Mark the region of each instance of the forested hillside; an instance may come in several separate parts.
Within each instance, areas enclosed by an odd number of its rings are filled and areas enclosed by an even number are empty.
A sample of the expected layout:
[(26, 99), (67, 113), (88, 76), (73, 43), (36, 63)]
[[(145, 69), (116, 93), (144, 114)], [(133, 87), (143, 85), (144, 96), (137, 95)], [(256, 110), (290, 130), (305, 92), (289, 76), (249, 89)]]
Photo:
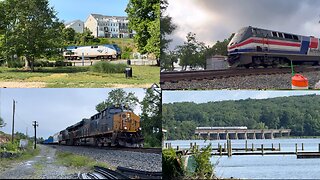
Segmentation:
[(267, 99), (263, 99), (259, 100), (255, 99), (251, 99), (232, 101), (211, 102), (198, 104), (190, 102), (163, 104), (163, 128), (168, 129), (168, 139), (192, 139), (194, 135), (194, 131), (197, 126), (246, 126), (250, 129), (274, 129), (287, 128), (292, 129), (291, 135), (296, 136), (320, 136), (320, 95), (306, 95), (304, 96), (298, 96), (282, 97)]

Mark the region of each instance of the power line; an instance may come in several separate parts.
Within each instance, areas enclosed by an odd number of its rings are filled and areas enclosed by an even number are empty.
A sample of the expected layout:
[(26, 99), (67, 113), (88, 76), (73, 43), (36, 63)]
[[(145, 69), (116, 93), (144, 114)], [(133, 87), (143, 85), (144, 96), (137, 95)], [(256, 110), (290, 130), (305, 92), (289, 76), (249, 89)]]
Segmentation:
[(40, 126), (39, 125), (37, 121), (33, 121), (33, 124), (32, 124), (34, 127), (34, 134), (35, 132), (34, 139), (34, 149), (36, 149), (36, 145), (37, 141), (36, 136), (36, 127)]

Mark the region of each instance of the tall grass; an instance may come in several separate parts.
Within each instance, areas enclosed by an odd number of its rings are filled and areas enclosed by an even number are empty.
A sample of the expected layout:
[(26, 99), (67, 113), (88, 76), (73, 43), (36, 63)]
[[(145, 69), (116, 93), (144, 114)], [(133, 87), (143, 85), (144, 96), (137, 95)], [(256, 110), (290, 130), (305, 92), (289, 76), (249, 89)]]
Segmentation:
[(124, 73), (125, 69), (128, 66), (124, 64), (115, 64), (102, 61), (95, 63), (90, 69), (91, 71), (101, 73)]

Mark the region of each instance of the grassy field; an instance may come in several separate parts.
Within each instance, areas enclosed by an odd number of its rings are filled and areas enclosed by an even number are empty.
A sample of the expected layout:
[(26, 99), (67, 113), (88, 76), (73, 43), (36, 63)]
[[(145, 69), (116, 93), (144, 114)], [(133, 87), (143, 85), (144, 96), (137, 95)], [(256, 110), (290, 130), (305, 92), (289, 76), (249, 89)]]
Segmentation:
[(77, 155), (72, 153), (66, 152), (56, 152), (57, 162), (57, 163), (68, 167), (72, 167), (89, 169), (93, 169), (95, 167), (93, 166), (98, 166), (107, 168), (111, 168), (110, 167), (108, 164), (101, 162), (99, 162), (91, 158), (85, 156)]
[(71, 67), (59, 67), (37, 68), (35, 72), (30, 72), (19, 69), (0, 67), (0, 87), (22, 87), (27, 88), (31, 82), (36, 86), (43, 87), (58, 88), (65, 87), (72, 88), (87, 87), (85, 88), (94, 87), (115, 87), (119, 88), (132, 87), (150, 87), (154, 83), (158, 83), (160, 79), (160, 68), (153, 66), (132, 66), (133, 70), (133, 78), (126, 79), (124, 73), (109, 74), (101, 73), (97, 73), (90, 71), (90, 67)]

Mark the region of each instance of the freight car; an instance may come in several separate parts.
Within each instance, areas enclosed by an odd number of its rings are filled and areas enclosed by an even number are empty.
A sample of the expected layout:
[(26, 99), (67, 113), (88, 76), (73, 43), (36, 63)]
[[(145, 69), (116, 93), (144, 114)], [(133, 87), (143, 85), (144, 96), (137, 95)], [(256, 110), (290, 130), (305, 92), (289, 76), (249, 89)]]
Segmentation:
[(119, 57), (121, 57), (121, 51), (119, 47), (117, 45), (113, 44), (105, 44), (107, 45), (103, 45), (83, 46), (71, 46), (67, 47), (65, 52), (63, 52), (64, 59), (73, 60), (81, 59), (82, 57), (92, 59), (94, 58), (99, 59), (115, 59)]
[(143, 147), (143, 139), (141, 131), (140, 122), (140, 117), (133, 113), (127, 106), (119, 105), (115, 105), (105, 109), (101, 112), (94, 115), (89, 119), (85, 119), (63, 130), (59, 134), (59, 144), (74, 145), (83, 145), (106, 146), (113, 146), (136, 147)]
[(320, 52), (319, 39), (312, 36), (305, 36), (282, 32), (263, 29), (253, 27), (249, 26), (241, 29), (233, 37), (228, 45), (228, 62), (231, 67), (247, 67), (245, 68), (253, 67), (255, 68), (261, 66), (266, 67), (271, 66), (275, 67), (280, 65), (293, 63), (294, 64), (300, 64), (319, 65), (320, 57)]

